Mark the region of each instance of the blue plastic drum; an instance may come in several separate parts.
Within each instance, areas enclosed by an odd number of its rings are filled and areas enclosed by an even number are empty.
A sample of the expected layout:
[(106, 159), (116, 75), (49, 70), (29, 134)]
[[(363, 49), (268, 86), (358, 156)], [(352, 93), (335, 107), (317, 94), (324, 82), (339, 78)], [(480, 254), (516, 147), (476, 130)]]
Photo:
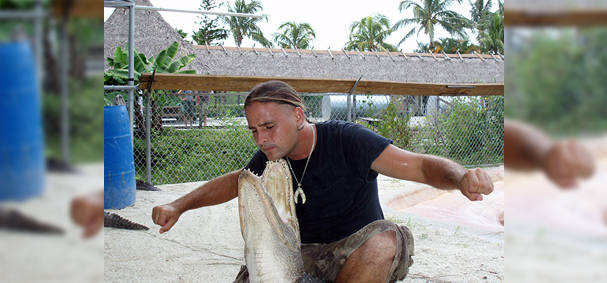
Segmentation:
[(38, 195), (43, 192), (45, 182), (44, 143), (39, 90), (37, 85), (36, 66), (30, 44), (23, 42), (16, 42), (12, 43), (0, 43), (0, 172), (0, 201), (21, 201)]
[(123, 104), (119, 106), (108, 106), (104, 107), (104, 209), (120, 209), (134, 204), (136, 199), (136, 185), (132, 141), (129, 123), (129, 116), (126, 108)]

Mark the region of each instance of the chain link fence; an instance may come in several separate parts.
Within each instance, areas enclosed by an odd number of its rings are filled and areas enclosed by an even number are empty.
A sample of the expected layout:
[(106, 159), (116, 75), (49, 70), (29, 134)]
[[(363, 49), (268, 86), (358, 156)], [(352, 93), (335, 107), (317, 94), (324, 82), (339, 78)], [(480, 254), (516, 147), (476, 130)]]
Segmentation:
[[(309, 121), (342, 120), (356, 122), (394, 141), (395, 145), (413, 152), (438, 155), (452, 159), (466, 166), (488, 166), (503, 163), (503, 126), (504, 96), (477, 97), (360, 95), (302, 93)], [(196, 97), (193, 109), (186, 109), (178, 91), (156, 90), (150, 96), (150, 106), (155, 114), (150, 120), (150, 146), (151, 182), (156, 185), (208, 180), (245, 166), (257, 149), (245, 119), (243, 105), (247, 93), (218, 93), (196, 92), (187, 95)], [(136, 95), (133, 136), (133, 148), (137, 179), (146, 180), (146, 145), (144, 116), (145, 110), (145, 99), (140, 90)], [(128, 92), (105, 90), (105, 104), (111, 106), (117, 94), (128, 100)], [(185, 123), (186, 112), (192, 112), (192, 122)]]

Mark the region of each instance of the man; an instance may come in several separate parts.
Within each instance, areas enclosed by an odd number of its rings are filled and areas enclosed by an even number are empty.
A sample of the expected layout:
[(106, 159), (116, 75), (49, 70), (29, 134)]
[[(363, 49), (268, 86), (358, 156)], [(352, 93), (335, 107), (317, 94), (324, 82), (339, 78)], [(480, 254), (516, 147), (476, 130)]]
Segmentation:
[(183, 96), (184, 97), (180, 96), (179, 97), (182, 102), (184, 109), (184, 123), (186, 128), (188, 128), (188, 121), (190, 125), (189, 127), (193, 127), (193, 121), (195, 105), (197, 99), (198, 98), (193, 95), (193, 91), (189, 90), (185, 91), (181, 90), (177, 93), (180, 94), (186, 94)]
[[(306, 201), (300, 196), (296, 207), (300, 228), (305, 271), (322, 279), (335, 282), (391, 282), (404, 279), (412, 262), (413, 242), (409, 229), (384, 220), (379, 200), (376, 176), (380, 173), (392, 177), (424, 183), (443, 189), (458, 189), (471, 201), (482, 200), (482, 195), (493, 192), (493, 184), (489, 176), (480, 169), (467, 170), (453, 161), (439, 157), (412, 153), (393, 146), (390, 141), (359, 125), (338, 121), (330, 121), (312, 124), (306, 120), (303, 103), (293, 88), (281, 81), (270, 81), (253, 87), (245, 102), (245, 113), (249, 127), (256, 143), (260, 149), (246, 167), (261, 175), (266, 161), (285, 158), (292, 171), (296, 195), (303, 191)], [(167, 232), (176, 222), (182, 213), (188, 210), (226, 202), (237, 196), (240, 169), (210, 181), (188, 194), (171, 203), (154, 207), (152, 216), (155, 223), (162, 226), (159, 233)], [(236, 282), (246, 282), (247, 278), (241, 273)]]
[[(208, 110), (210, 102), (210, 96), (208, 95), (201, 95), (197, 97), (197, 100), (199, 104), (200, 118), (201, 122), (199, 124), (199, 128), (205, 127), (207, 126)], [(210, 93), (207, 91), (203, 91), (199, 93)]]
[(578, 141), (574, 139), (567, 139), (555, 141), (539, 130), (521, 122), (509, 120), (504, 121), (504, 148), (505, 164), (506, 168), (518, 170), (540, 170), (544, 172), (548, 178), (558, 186), (564, 189), (573, 188), (578, 186), (578, 179), (583, 179), (591, 177), (594, 173), (596, 165), (594, 160), (588, 148)]
[(78, 225), (84, 228), (82, 235), (83, 238), (90, 238), (99, 232), (103, 226), (104, 218), (103, 210), (104, 204), (104, 192), (103, 191), (92, 194), (75, 197), (72, 201), (70, 207), (70, 212), (72, 220)]

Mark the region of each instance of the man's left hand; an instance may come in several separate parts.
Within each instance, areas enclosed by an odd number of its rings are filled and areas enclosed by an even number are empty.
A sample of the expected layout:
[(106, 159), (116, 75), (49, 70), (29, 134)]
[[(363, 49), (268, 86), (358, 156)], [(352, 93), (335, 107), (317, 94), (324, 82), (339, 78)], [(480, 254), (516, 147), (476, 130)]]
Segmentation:
[(483, 200), (482, 194), (488, 195), (493, 192), (494, 185), (490, 177), (486, 172), (479, 168), (467, 170), (467, 171), (459, 181), (458, 187), (462, 194), (472, 201), (479, 201)]

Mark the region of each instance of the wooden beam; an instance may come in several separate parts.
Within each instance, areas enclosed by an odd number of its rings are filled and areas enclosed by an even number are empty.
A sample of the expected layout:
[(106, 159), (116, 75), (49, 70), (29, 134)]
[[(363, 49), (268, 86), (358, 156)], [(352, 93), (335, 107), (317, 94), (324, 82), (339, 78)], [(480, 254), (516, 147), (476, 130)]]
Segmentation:
[(100, 0), (53, 0), (52, 5), (51, 13), (53, 17), (63, 17), (67, 14), (68, 18), (82, 18), (99, 19), (103, 19), (103, 2)]
[(596, 10), (569, 10), (537, 11), (505, 9), (504, 24), (506, 26), (574, 26), (581, 27), (602, 26), (607, 25), (607, 9), (603, 8), (600, 8)]
[[(233, 91), (248, 92), (257, 84), (271, 80), (279, 80), (289, 84), (297, 91), (303, 93), (348, 93), (357, 79), (300, 78), (296, 77), (271, 77), (249, 76), (205, 75), (179, 74), (156, 73), (151, 89), (182, 90), (221, 91)], [(361, 94), (412, 95), (448, 95), (477, 96), (504, 95), (504, 83), (490, 84), (463, 84), (429, 83), (399, 82), (368, 80), (360, 80), (353, 93)], [(152, 73), (143, 73), (140, 82), (139, 89), (147, 89)]]

